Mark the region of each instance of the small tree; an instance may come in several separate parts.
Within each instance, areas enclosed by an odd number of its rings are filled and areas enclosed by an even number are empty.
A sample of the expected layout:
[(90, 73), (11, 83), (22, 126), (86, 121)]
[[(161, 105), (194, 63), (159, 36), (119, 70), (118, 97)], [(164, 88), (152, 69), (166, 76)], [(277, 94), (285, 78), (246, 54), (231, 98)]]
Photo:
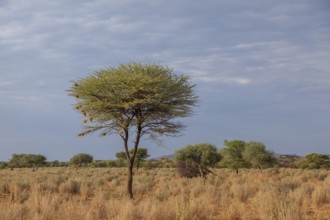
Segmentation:
[(50, 167), (60, 167), (60, 164), (58, 160), (53, 160), (55, 161), (50, 161), (49, 164)]
[[(133, 198), (133, 192), (132, 188), (133, 180), (133, 168), (141, 138), (147, 134), (151, 139), (158, 140), (159, 136), (164, 135), (173, 136), (180, 132), (183, 126), (176, 118), (186, 117), (192, 114), (192, 107), (196, 105), (198, 97), (194, 95), (194, 86), (190, 81), (188, 76), (174, 74), (173, 69), (154, 64), (129, 63), (120, 65), (116, 68), (108, 68), (99, 70), (87, 77), (74, 82), (69, 94), (76, 98), (77, 102), (75, 107), (85, 118), (84, 122), (88, 124), (83, 132), (78, 136), (82, 136), (97, 131), (101, 131), (101, 136), (116, 134), (123, 140), (123, 145), (128, 167), (128, 172), (127, 191), (130, 198)], [(129, 142), (133, 135), (133, 144), (130, 151)]]
[[(135, 166), (136, 164), (136, 169), (138, 170), (141, 164), (141, 162), (145, 161), (150, 155), (148, 153), (148, 149), (144, 148), (138, 148), (136, 155)], [(125, 152), (117, 152), (116, 155), (117, 159), (119, 164), (125, 164), (125, 160), (126, 162), (127, 160)], [(133, 149), (129, 151), (131, 155), (132, 154), (133, 154)]]
[(41, 166), (45, 165), (46, 163), (47, 158), (44, 156), (39, 154), (37, 155), (31, 155), (30, 162), (31, 164), (32, 162), (33, 171), (35, 171)]
[[(212, 166), (220, 160), (220, 156), (217, 152), (216, 147), (210, 144), (202, 143), (203, 144), (189, 145), (182, 149), (175, 152), (175, 158), (178, 162), (177, 163), (179, 172), (184, 176), (190, 177), (198, 175), (204, 178), (206, 174), (212, 172), (206, 167)], [(197, 168), (198, 172), (195, 172)]]
[[(137, 150), (136, 159), (136, 166), (137, 170), (138, 170), (142, 162), (146, 161), (147, 158), (151, 156), (148, 153), (148, 149), (144, 148), (140, 148)], [(132, 153), (133, 153), (132, 149), (131, 152)]]
[(24, 158), (26, 158), (26, 154), (13, 154), (11, 159), (10, 160), (10, 164), (14, 167), (24, 167), (28, 166), (28, 161)]
[(107, 166), (110, 167), (117, 167), (117, 165), (116, 160), (108, 160), (107, 162)]
[(12, 166), (19, 167), (32, 167), (33, 169), (33, 171), (35, 171), (41, 166), (45, 165), (47, 159), (45, 156), (38, 154), (13, 154), (11, 160), (10, 159), (10, 164), (12, 164)]
[(124, 152), (117, 152), (116, 155), (117, 160), (114, 162), (116, 162), (116, 166), (119, 167), (123, 167), (127, 166), (127, 162), (126, 153)]
[(240, 140), (230, 140), (232, 141), (225, 140), (224, 142), (225, 148), (221, 149), (220, 153), (224, 159), (221, 161), (221, 165), (226, 167), (231, 168), (236, 170), (236, 173), (238, 173), (239, 168), (243, 168), (248, 166), (248, 163), (244, 160), (243, 155), (243, 153), (245, 149), (245, 142)]
[(92, 162), (93, 160), (93, 156), (90, 155), (85, 153), (80, 153), (76, 155), (75, 155), (70, 159), (69, 164), (77, 166), (76, 167), (77, 170), (82, 164), (88, 164)]
[(298, 165), (300, 168), (317, 169), (324, 168), (329, 169), (330, 167), (330, 156), (325, 154), (324, 154), (311, 153), (307, 155), (300, 161), (299, 161)]
[(9, 165), (9, 163), (7, 162), (0, 161), (0, 169), (4, 169), (8, 167)]
[(249, 163), (252, 167), (256, 167), (257, 168), (262, 172), (262, 168), (272, 166), (276, 161), (273, 152), (267, 151), (265, 146), (263, 143), (259, 142), (252, 141), (245, 144), (245, 148), (243, 154), (243, 159)]

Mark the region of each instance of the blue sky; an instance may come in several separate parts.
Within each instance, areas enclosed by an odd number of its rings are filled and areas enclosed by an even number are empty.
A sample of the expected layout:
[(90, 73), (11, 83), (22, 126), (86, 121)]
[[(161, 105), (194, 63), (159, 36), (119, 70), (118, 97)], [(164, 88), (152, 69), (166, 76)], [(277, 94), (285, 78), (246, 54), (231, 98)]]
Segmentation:
[(77, 153), (83, 152), (92, 154), (95, 159), (114, 159), (115, 152), (122, 151), (122, 143), (115, 135), (100, 138), (97, 134), (78, 139), (77, 134), (83, 130), (82, 117), (73, 109), (74, 100), (66, 94), (72, 81), (85, 76), (100, 68), (135, 61), (165, 65), (174, 68), (175, 72), (189, 74), (196, 85), (200, 103), (194, 116), (182, 120), (187, 126), (180, 137), (164, 139), (163, 147), (144, 139), (141, 147), (148, 147), (152, 157), (169, 154), (188, 144), (207, 142), (221, 148), (225, 139), (254, 140), (264, 142), (268, 148), (280, 153), (304, 155), (313, 152), (330, 154), (330, 13), (330, 3), (325, 0), (253, 0), (249, 1), (229, 0), (212, 0), (200, 1), (182, 0), (170, 2), (165, 0), (126, 0), (118, 1), (104, 0), (88, 1), (0, 0), (0, 160), (8, 160), (13, 153), (41, 153), (51, 160), (67, 160)]

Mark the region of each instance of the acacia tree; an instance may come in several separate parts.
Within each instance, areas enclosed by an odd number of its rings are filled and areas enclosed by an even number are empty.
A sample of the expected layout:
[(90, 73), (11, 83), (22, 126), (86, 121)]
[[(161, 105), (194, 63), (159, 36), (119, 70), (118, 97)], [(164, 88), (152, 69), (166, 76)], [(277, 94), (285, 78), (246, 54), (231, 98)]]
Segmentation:
[[(205, 174), (213, 172), (206, 168), (209, 166), (214, 166), (218, 162), (219, 162), (221, 158), (217, 151), (216, 147), (211, 144), (203, 143), (201, 144), (189, 145), (184, 148), (179, 150), (175, 152), (175, 158), (178, 162), (178, 168), (182, 168), (182, 172), (179, 170), (183, 175), (183, 176), (187, 176), (192, 177), (198, 175), (205, 178)], [(198, 170), (199, 173), (195, 172)]]
[[(138, 170), (141, 164), (141, 162), (144, 162), (150, 155), (148, 153), (148, 149), (144, 148), (138, 148), (136, 155), (136, 169)], [(132, 153), (133, 153), (132, 149), (131, 152)]]
[(126, 153), (124, 152), (117, 152), (116, 155), (117, 160), (115, 162), (116, 166), (119, 167), (124, 167), (128, 164), (125, 162), (127, 161), (126, 157)]
[(231, 168), (236, 170), (236, 173), (238, 173), (238, 169), (241, 168), (245, 167), (249, 164), (244, 160), (243, 155), (243, 151), (244, 153), (246, 143), (244, 141), (238, 140), (234, 140), (228, 141), (230, 140), (225, 140), (224, 143), (225, 147), (219, 151), (223, 158), (221, 162), (221, 165)]
[(275, 159), (273, 152), (269, 151), (267, 151), (265, 146), (263, 143), (254, 141), (250, 141), (245, 144), (245, 150), (244, 148), (243, 156), (244, 160), (248, 162), (252, 167), (256, 167), (257, 168), (262, 172), (262, 168), (266, 166), (270, 166), (274, 164), (276, 160)]
[[(144, 148), (138, 148), (137, 150), (135, 162), (136, 166), (137, 171), (138, 170), (140, 166), (141, 162), (145, 161), (150, 155), (148, 153), (148, 149)], [(126, 157), (126, 156), (125, 152), (117, 152), (116, 155), (119, 164), (123, 164), (122, 160), (123, 161), (125, 161)], [(131, 155), (132, 154), (133, 154), (134, 149), (133, 149), (129, 151)]]
[(309, 153), (311, 154), (304, 155), (306, 156), (299, 161), (298, 162), (298, 166), (302, 168), (315, 169), (325, 168), (329, 169), (330, 167), (330, 155), (313, 153)]
[(45, 165), (47, 159), (45, 156), (38, 154), (13, 154), (11, 160), (10, 159), (10, 163), (12, 166), (21, 167), (32, 167), (34, 172), (35, 171), (39, 168), (39, 166)]
[[(83, 136), (96, 131), (100, 131), (101, 136), (116, 134), (120, 136), (123, 141), (124, 150), (128, 164), (128, 176), (127, 189), (129, 197), (133, 198), (132, 184), (133, 182), (133, 167), (140, 141), (142, 137), (146, 135), (157, 141), (160, 135), (176, 135), (183, 128), (183, 124), (174, 119), (181, 117), (185, 117), (191, 115), (193, 106), (197, 104), (197, 96), (193, 94), (195, 85), (190, 82), (190, 78), (185, 75), (178, 75), (174, 73), (173, 69), (155, 64), (142, 64), (134, 62), (132, 63), (122, 64), (115, 68), (112, 67), (98, 70), (91, 75), (74, 82), (68, 94), (76, 98), (77, 102), (75, 108), (84, 115), (86, 125), (84, 131), (78, 136)], [(133, 135), (133, 142), (130, 147), (130, 140)]]
[(92, 162), (93, 160), (93, 156), (89, 154), (84, 153), (80, 153), (75, 155), (70, 159), (69, 164), (75, 165), (76, 166), (76, 170), (78, 170), (79, 166), (80, 168), (82, 164), (88, 164)]

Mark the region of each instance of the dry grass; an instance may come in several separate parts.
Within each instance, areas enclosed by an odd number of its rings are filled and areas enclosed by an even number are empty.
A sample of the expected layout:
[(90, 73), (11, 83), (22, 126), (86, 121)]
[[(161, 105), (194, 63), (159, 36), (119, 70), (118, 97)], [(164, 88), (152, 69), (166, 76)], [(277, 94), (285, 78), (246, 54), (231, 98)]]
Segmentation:
[(135, 175), (134, 184), (135, 200), (131, 201), (126, 196), (126, 169), (116, 168), (87, 168), (76, 171), (69, 168), (45, 168), (33, 173), (31, 169), (0, 170), (0, 220), (33, 219), (37, 220), (70, 219), (74, 220), (105, 219), (129, 220), (144, 219), (176, 219), (180, 220), (225, 219), (248, 219), (255, 220), (260, 219), (273, 220), (317, 219), (321, 220), (330, 219), (330, 172), (325, 170), (304, 170), (282, 169), (278, 172), (273, 170), (267, 170), (263, 173), (253, 170), (243, 170), (237, 175), (231, 170), (223, 169), (213, 170), (218, 176), (209, 176), (206, 180), (198, 178), (192, 179), (179, 178), (174, 169), (168, 168), (153, 170), (141, 170)]

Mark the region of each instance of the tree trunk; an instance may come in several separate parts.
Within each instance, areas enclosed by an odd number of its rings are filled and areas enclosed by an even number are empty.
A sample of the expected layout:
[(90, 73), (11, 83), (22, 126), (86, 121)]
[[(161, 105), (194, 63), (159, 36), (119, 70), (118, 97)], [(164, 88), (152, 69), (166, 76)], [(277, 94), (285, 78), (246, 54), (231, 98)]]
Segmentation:
[(33, 167), (33, 172), (37, 171), (39, 167), (34, 165), (33, 165), (32, 169)]
[(240, 173), (239, 172), (238, 168), (236, 168), (236, 174)]
[(132, 188), (133, 180), (133, 166), (131, 162), (131, 157), (128, 148), (128, 144), (129, 134), (128, 129), (124, 129), (125, 135), (122, 137), (124, 141), (124, 146), (126, 159), (128, 163), (128, 173), (127, 188), (127, 192), (130, 199), (133, 199), (133, 192)]
[(204, 174), (202, 168), (200, 164), (198, 164), (199, 171), (202, 178), (204, 178)]
[(133, 184), (133, 166), (129, 165), (128, 172), (128, 182), (127, 189), (128, 195), (130, 199), (133, 199), (133, 188), (132, 190)]
[(202, 167), (202, 168), (204, 171), (205, 172), (208, 174), (208, 173), (212, 173), (213, 175), (218, 176), (217, 174), (216, 174), (212, 171), (205, 167)]
[[(142, 127), (141, 123), (138, 123), (137, 128), (137, 132), (135, 138), (134, 146), (133, 148), (133, 152), (130, 154), (128, 147), (129, 134), (128, 127), (124, 128), (123, 127), (124, 133), (125, 134), (121, 137), (124, 141), (124, 145), (126, 157), (128, 164), (128, 173), (127, 192), (130, 199), (133, 199), (133, 171), (135, 158), (136, 156), (139, 143), (141, 137)], [(139, 122), (139, 118), (137, 116), (137, 118)]]

